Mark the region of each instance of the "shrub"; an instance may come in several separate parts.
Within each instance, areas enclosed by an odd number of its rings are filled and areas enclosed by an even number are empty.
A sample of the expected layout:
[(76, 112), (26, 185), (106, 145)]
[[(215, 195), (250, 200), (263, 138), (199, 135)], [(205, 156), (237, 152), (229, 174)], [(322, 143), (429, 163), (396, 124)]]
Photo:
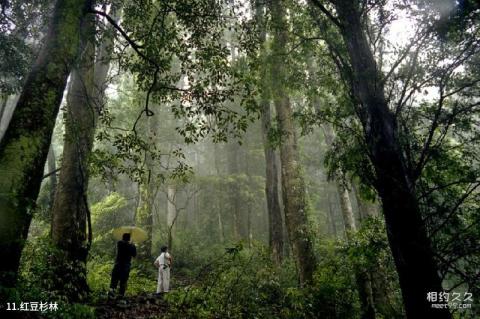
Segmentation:
[(55, 280), (55, 266), (50, 262), (53, 255), (58, 253), (51, 244), (46, 235), (34, 239), (35, 241), (27, 241), (22, 256), (21, 264), (17, 286), (15, 289), (11, 289), (7, 297), (8, 302), (15, 302), (18, 306), (22, 302), (40, 302), (57, 303), (59, 309), (55, 311), (47, 311), (42, 313), (42, 317), (56, 319), (90, 319), (95, 318), (93, 307), (76, 303), (70, 303), (67, 301), (66, 292), (58, 290)]
[(171, 310), (169, 314), (170, 318), (318, 318), (319, 314), (324, 318), (354, 318), (358, 310), (358, 304), (351, 276), (348, 271), (342, 271), (344, 263), (337, 258), (335, 262), (322, 263), (315, 275), (315, 280), (311, 287), (302, 289), (297, 286), (295, 268), (293, 263), (287, 261), (282, 267), (275, 267), (271, 261), (266, 247), (258, 246), (252, 249), (243, 249), (240, 245), (227, 250), (223, 258), (218, 258), (218, 263), (207, 265), (203, 271), (202, 280), (184, 289), (171, 292), (167, 297)]

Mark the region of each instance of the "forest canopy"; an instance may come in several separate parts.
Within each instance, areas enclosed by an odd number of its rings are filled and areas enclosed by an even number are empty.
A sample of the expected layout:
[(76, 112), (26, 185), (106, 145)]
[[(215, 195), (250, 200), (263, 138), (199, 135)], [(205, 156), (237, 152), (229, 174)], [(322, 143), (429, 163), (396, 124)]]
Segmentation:
[(0, 10), (0, 249), (5, 256), (0, 264), (0, 313), (21, 318), (297, 318), (475, 318), (479, 317), (480, 271), (480, 5), (475, 0), (175, 0), (167, 1), (145, 0), (1, 0)]

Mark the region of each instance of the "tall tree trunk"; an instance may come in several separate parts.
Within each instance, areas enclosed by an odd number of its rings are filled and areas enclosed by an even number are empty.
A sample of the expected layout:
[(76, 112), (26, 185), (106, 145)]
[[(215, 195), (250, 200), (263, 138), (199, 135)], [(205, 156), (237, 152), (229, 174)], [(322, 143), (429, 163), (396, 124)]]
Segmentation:
[[(106, 81), (113, 42), (111, 35), (105, 36), (95, 55), (95, 18), (92, 14), (84, 23), (82, 34), (82, 55), (78, 66), (72, 73), (70, 86), (67, 97), (67, 105), (64, 148), (61, 173), (52, 211), (52, 238), (55, 246), (63, 252), (56, 264), (60, 267), (55, 276), (62, 290), (73, 290), (71, 295), (73, 299), (89, 290), (86, 281), (86, 261), (91, 240), (90, 213), (87, 199), (88, 181), (89, 183), (88, 165), (93, 143), (98, 116), (104, 104), (104, 92), (106, 88)], [(75, 272), (62, 273), (64, 263), (73, 265), (77, 268)]]
[(304, 285), (311, 281), (316, 267), (316, 259), (313, 248), (313, 238), (307, 217), (307, 205), (305, 184), (300, 165), (296, 134), (290, 100), (286, 92), (286, 71), (284, 67), (284, 59), (287, 55), (288, 35), (288, 26), (286, 22), (284, 4), (282, 0), (273, 0), (269, 2), (272, 19), (274, 39), (273, 37), (271, 62), (272, 90), (273, 99), (277, 114), (279, 128), (282, 133), (281, 138), (280, 153), (282, 172), (282, 190), (286, 224), (291, 245), (299, 272), (300, 285)]
[(427, 299), (427, 293), (442, 291), (442, 286), (437, 267), (435, 263), (430, 240), (427, 235), (415, 194), (414, 185), (409, 176), (402, 153), (397, 131), (396, 119), (389, 109), (385, 96), (383, 82), (367, 40), (361, 21), (360, 1), (342, 0), (335, 0), (335, 5), (341, 27), (340, 31), (344, 39), (352, 67), (353, 92), (360, 105), (359, 109), (360, 119), (364, 128), (366, 142), (376, 174), (376, 188), (382, 201), (389, 240), (399, 277), (407, 318), (452, 318), (448, 309), (433, 309)]
[[(359, 294), (359, 298), (362, 306), (362, 312), (361, 319), (375, 319), (375, 310), (373, 297), (372, 284), (368, 272), (363, 267), (355, 266), (354, 269)], [(338, 180), (337, 179), (336, 184), (339, 197), (342, 214), (344, 222), (347, 241), (350, 241), (351, 236), (356, 232), (356, 228), (354, 218), (353, 211), (349, 195), (348, 189), (342, 181)]]
[[(267, 203), (267, 207), (269, 231), (269, 245), (274, 262), (279, 266), (283, 259), (284, 242), (282, 213), (281, 210), (278, 186), (279, 180), (276, 155), (275, 150), (269, 141), (268, 135), (271, 129), (272, 125), (271, 105), (268, 96), (268, 69), (264, 63), (260, 70), (261, 74), (261, 99), (260, 103), (261, 109), (261, 120), (262, 138), (264, 151), (266, 171), (265, 176), (265, 191)], [(258, 0), (255, 0), (255, 8), (256, 22), (260, 29), (259, 37), (261, 48), (260, 54), (263, 62), (266, 60), (266, 20), (264, 16), (264, 12), (265, 4)]]
[[(252, 218), (252, 201), (254, 200), (247, 197), (246, 201), (246, 205), (247, 231), (248, 244), (249, 248), (252, 248), (253, 242)], [(252, 177), (250, 173), (250, 168), (248, 154), (248, 148), (244, 153), (245, 173), (247, 176), (247, 186), (250, 190), (253, 186)], [(248, 144), (244, 145), (247, 149), (248, 145)]]
[(349, 234), (347, 233), (351, 231), (355, 232), (356, 230), (355, 222), (351, 203), (348, 189), (344, 182), (340, 180), (335, 181), (339, 198), (342, 215), (345, 227), (346, 237), (348, 238)]
[(283, 259), (284, 245), (284, 228), (281, 208), (279, 196), (278, 181), (279, 180), (276, 156), (277, 157), (275, 152), (266, 140), (264, 140), (264, 149), (266, 169), (266, 181), (265, 190), (267, 202), (269, 230), (269, 246), (272, 252), (273, 258), (277, 265), (280, 265)]
[(328, 211), (329, 227), (331, 232), (335, 239), (336, 237), (337, 239), (337, 229), (336, 224), (335, 213), (333, 205), (332, 196), (331, 192), (328, 189), (327, 191)]
[[(222, 217), (223, 205), (222, 197), (218, 196), (223, 189), (220, 183), (219, 182), (217, 187), (216, 194), (217, 192), (216, 201), (217, 204), (216, 207), (219, 230), (218, 228), (220, 243), (224, 244), (225, 238), (223, 221)], [(220, 155), (218, 143), (214, 143), (214, 161), (217, 180), (220, 180), (221, 173), (220, 168)]]
[(0, 94), (0, 131), (2, 132), (0, 135), (0, 142), (3, 136), (3, 127), (4, 117), (5, 111), (7, 107), (8, 97), (10, 97), (6, 94), (2, 94), (1, 96)]
[(50, 184), (50, 194), (48, 208), (50, 210), (50, 214), (53, 209), (53, 207), (57, 185), (57, 181), (56, 164), (56, 160), (55, 153), (53, 148), (53, 144), (51, 144), (49, 150), (47, 157), (48, 169), (48, 173), (52, 175), (49, 176)]
[[(104, 109), (105, 99), (105, 93), (108, 86), (108, 74), (110, 67), (114, 45), (114, 34), (115, 30), (113, 26), (111, 24), (105, 31), (102, 37), (101, 42), (97, 47), (94, 71), (94, 75), (93, 102), (96, 110), (100, 112)], [(121, 9), (114, 4), (112, 4), (109, 14), (115, 22), (118, 22)], [(104, 12), (106, 7), (104, 4)]]
[(11, 120), (17, 103), (18, 103), (19, 95), (12, 95), (8, 96), (5, 96), (5, 98), (2, 102), (3, 105), (0, 116), (0, 141), (2, 140)]
[(176, 220), (177, 213), (176, 204), (176, 191), (174, 186), (172, 185), (168, 185), (167, 188), (167, 215), (168, 237), (168, 245), (169, 249), (172, 249), (173, 241), (174, 233), (173, 235), (174, 229), (174, 224)]
[(53, 225), (52, 220), (53, 216), (52, 214), (57, 186), (57, 179), (56, 164), (56, 160), (54, 151), (53, 146), (53, 138), (51, 143), (47, 157), (48, 169), (48, 173), (51, 174), (49, 178), (50, 178), (50, 190), (48, 206), (48, 220), (50, 220), (50, 238), (52, 235), (52, 227)]
[(60, 0), (56, 3), (50, 26), (44, 41), (44, 45), (25, 83), (13, 116), (5, 135), (0, 144), (0, 170), (2, 177), (0, 185), (0, 250), (8, 257), (0, 265), (0, 285), (10, 287), (15, 284), (21, 253), (27, 235), (43, 175), (43, 170), (47, 155), (55, 122), (69, 73), (78, 52), (80, 27), (87, 10), (91, 5), (91, 0)]
[(225, 241), (224, 229), (223, 222), (221, 214), (221, 210), (219, 209), (217, 209), (217, 216), (219, 232), (219, 239), (221, 244), (223, 244)]
[[(86, 262), (88, 254), (89, 244), (87, 234), (87, 227), (89, 220), (89, 209), (87, 200), (88, 178), (88, 163), (93, 144), (94, 135), (97, 118), (97, 113), (92, 102), (93, 98), (95, 47), (95, 21), (93, 15), (85, 19), (82, 31), (81, 49), (83, 50), (78, 66), (73, 70), (67, 97), (67, 107), (65, 125), (65, 135), (62, 164), (52, 212), (52, 238), (54, 245), (63, 253), (56, 259), (54, 264), (58, 266), (55, 276), (58, 288), (73, 300), (87, 293), (88, 287), (86, 280)], [(70, 271), (61, 271), (68, 268)]]
[(229, 173), (231, 176), (231, 180), (229, 188), (229, 200), (231, 208), (233, 214), (233, 218), (234, 240), (241, 240), (246, 239), (245, 228), (245, 222), (242, 217), (242, 205), (240, 196), (239, 179), (239, 166), (240, 146), (235, 142), (233, 141), (228, 144), (228, 163)]

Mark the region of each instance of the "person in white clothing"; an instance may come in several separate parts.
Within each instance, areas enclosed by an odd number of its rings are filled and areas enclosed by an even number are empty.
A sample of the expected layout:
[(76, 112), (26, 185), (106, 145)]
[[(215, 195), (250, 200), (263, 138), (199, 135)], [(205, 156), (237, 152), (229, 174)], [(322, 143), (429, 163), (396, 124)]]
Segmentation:
[(172, 256), (168, 252), (168, 246), (162, 246), (160, 254), (155, 261), (154, 264), (159, 270), (158, 275), (157, 294), (169, 291), (170, 275), (170, 269), (172, 265)]

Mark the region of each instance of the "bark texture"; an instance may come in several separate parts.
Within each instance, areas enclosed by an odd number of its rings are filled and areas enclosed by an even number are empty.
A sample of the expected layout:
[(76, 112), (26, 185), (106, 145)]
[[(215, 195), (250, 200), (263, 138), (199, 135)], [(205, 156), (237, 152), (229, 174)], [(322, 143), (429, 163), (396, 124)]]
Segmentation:
[(287, 55), (288, 35), (288, 26), (286, 22), (284, 4), (282, 0), (273, 0), (269, 2), (273, 28), (273, 37), (271, 63), (272, 91), (273, 99), (277, 114), (278, 123), (281, 134), (280, 154), (282, 173), (281, 177), (282, 183), (282, 192), (285, 216), (285, 221), (293, 253), (299, 273), (299, 280), (301, 285), (308, 284), (312, 279), (316, 264), (316, 259), (313, 248), (313, 239), (307, 216), (307, 205), (305, 183), (300, 165), (296, 133), (294, 124), (292, 107), (286, 89), (286, 73), (284, 60)]
[(11, 120), (17, 103), (19, 98), (19, 95), (9, 95), (11, 96), (6, 96), (2, 97), (2, 101), (1, 104), (2, 104), (0, 112), (0, 141), (2, 140)]
[(21, 252), (27, 235), (43, 175), (43, 169), (47, 156), (53, 129), (67, 79), (78, 52), (80, 28), (87, 10), (92, 5), (90, 0), (58, 0), (55, 6), (49, 29), (44, 41), (44, 45), (26, 80), (12, 119), (4, 137), (0, 144), (0, 201), (0, 250), (9, 257), (0, 264), (0, 285), (10, 287), (15, 284)]
[[(224, 244), (225, 240), (224, 225), (222, 214), (224, 205), (223, 206), (223, 201), (221, 197), (217, 195), (216, 204), (216, 208), (218, 224), (218, 231), (220, 243)], [(214, 143), (214, 161), (216, 176), (221, 179), (220, 160), (220, 154), (219, 145), (218, 143)], [(222, 187), (220, 183), (218, 183), (217, 190), (217, 194), (220, 194)]]
[(332, 198), (332, 194), (328, 189), (327, 191), (328, 211), (328, 213), (329, 229), (334, 238), (337, 238), (337, 231), (335, 214), (334, 205)]
[(248, 235), (247, 233), (246, 220), (240, 195), (240, 188), (239, 184), (240, 172), (239, 162), (241, 154), (240, 146), (236, 142), (232, 141), (227, 145), (228, 151), (228, 166), (230, 177), (231, 175), (229, 186), (229, 199), (233, 220), (234, 240), (246, 240)]
[[(267, 203), (267, 207), (269, 231), (269, 245), (274, 262), (279, 266), (283, 259), (284, 242), (283, 233), (284, 232), (278, 185), (279, 185), (279, 177), (275, 150), (269, 141), (268, 135), (271, 130), (272, 122), (271, 106), (268, 96), (268, 87), (267, 83), (268, 79), (268, 70), (265, 65), (261, 71), (261, 99), (260, 103), (261, 109), (261, 119), (262, 137), (264, 152), (266, 169), (265, 176), (265, 191)], [(263, 61), (265, 59), (266, 31), (264, 15), (264, 6), (259, 0), (255, 1), (256, 16), (256, 20), (260, 30), (259, 38), (261, 47), (261, 55)]]
[(4, 122), (4, 116), (7, 106), (8, 99), (8, 95), (4, 94), (3, 94), (1, 95), (0, 96), (0, 142), (3, 137), (4, 130), (3, 127), (5, 126)]
[(176, 201), (176, 190), (174, 186), (172, 185), (168, 185), (167, 188), (167, 216), (168, 238), (168, 244), (169, 250), (171, 250), (173, 245), (174, 232), (174, 228), (177, 214)]
[[(79, 62), (72, 72), (70, 85), (67, 96), (67, 110), (65, 114), (65, 132), (62, 164), (52, 212), (52, 239), (56, 248), (60, 249), (61, 253), (55, 261), (55, 265), (59, 266), (55, 276), (58, 288), (66, 293), (73, 300), (84, 295), (88, 292), (88, 286), (86, 280), (86, 261), (88, 253), (87, 226), (89, 215), (89, 210), (87, 198), (88, 180), (88, 163), (93, 144), (94, 134), (98, 115), (93, 102), (95, 47), (94, 43), (95, 31), (94, 15), (85, 20), (82, 28), (81, 55)], [(73, 267), (74, 271), (62, 271), (62, 269), (69, 269)]]
[[(375, 312), (372, 284), (369, 274), (364, 267), (355, 266), (354, 268), (359, 298), (362, 306), (361, 312), (362, 310), (361, 319), (373, 319), (376, 317)], [(349, 241), (351, 237), (357, 230), (356, 227), (351, 203), (347, 186), (341, 181), (337, 180), (336, 184), (340, 202), (341, 209), (345, 227), (346, 237)]]
[(57, 184), (57, 174), (55, 171), (57, 170), (56, 165), (56, 160), (55, 153), (53, 147), (53, 145), (50, 145), (50, 146), (47, 158), (48, 168), (48, 173), (52, 175), (49, 176), (50, 188), (49, 209), (52, 209), (54, 201)]
[(399, 277), (407, 318), (452, 318), (448, 309), (433, 309), (426, 297), (428, 292), (442, 291), (442, 285), (434, 259), (430, 241), (427, 235), (416, 198), (414, 186), (409, 176), (401, 150), (395, 117), (389, 109), (386, 99), (381, 75), (380, 75), (361, 22), (360, 1), (342, 0), (336, 0), (335, 6), (352, 68), (353, 92), (358, 101), (360, 118), (365, 132), (365, 137), (376, 175), (376, 188), (382, 201), (389, 240)]
[[(52, 239), (54, 244), (61, 252), (55, 262), (59, 267), (55, 277), (59, 289), (66, 292), (73, 301), (89, 292), (86, 280), (86, 261), (91, 240), (90, 217), (87, 196), (89, 178), (88, 169), (89, 160), (93, 146), (94, 136), (98, 118), (104, 103), (104, 94), (113, 40), (111, 36), (106, 33), (96, 51), (95, 44), (95, 17), (91, 14), (84, 22), (82, 29), (81, 52), (79, 62), (71, 74), (71, 82), (67, 97), (67, 108), (65, 124), (65, 136), (62, 166), (52, 212)], [(65, 272), (61, 269), (70, 269), (64, 265), (71, 265), (76, 271)]]
[[(356, 227), (354, 218), (353, 211), (349, 195), (348, 189), (342, 180), (338, 180), (334, 183), (336, 183), (337, 190), (340, 202), (343, 220), (345, 225), (345, 229), (346, 233), (353, 231), (356, 231)], [(347, 236), (348, 238), (348, 233)]]

